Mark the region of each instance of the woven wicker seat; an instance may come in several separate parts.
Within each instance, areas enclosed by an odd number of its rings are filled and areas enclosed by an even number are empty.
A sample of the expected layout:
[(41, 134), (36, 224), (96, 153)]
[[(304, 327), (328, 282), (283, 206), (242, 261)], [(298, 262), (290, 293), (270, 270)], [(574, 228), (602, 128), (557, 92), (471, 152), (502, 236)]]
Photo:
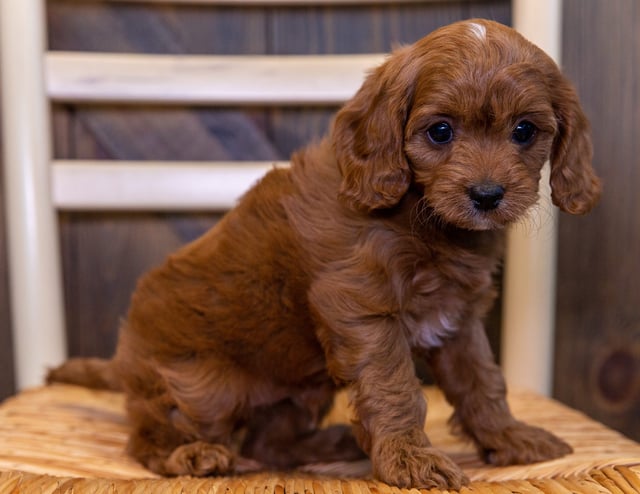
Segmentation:
[[(165, 492), (315, 494), (399, 493), (396, 489), (368, 478), (356, 479), (332, 478), (329, 470), (326, 476), (313, 476), (297, 472), (268, 472), (247, 476), (199, 479), (187, 478), (160, 478), (142, 467), (124, 452), (129, 427), (123, 408), (123, 396), (117, 393), (89, 390), (73, 386), (58, 385), (27, 390), (9, 399), (0, 406), (0, 492), (83, 492), (100, 493)], [(438, 390), (425, 387), (429, 408), (426, 428), (434, 444), (445, 451), (464, 468), (473, 482), (466, 492), (508, 493), (512, 492), (553, 493), (627, 493), (640, 492), (640, 445), (573, 410), (551, 400), (529, 393), (511, 393), (510, 403), (516, 417), (551, 430), (569, 442), (576, 450), (572, 455), (553, 461), (531, 465), (497, 468), (483, 464), (470, 444), (450, 434), (446, 423), (451, 411)], [(340, 395), (329, 417), (329, 422), (348, 422), (349, 414), (346, 397)]]

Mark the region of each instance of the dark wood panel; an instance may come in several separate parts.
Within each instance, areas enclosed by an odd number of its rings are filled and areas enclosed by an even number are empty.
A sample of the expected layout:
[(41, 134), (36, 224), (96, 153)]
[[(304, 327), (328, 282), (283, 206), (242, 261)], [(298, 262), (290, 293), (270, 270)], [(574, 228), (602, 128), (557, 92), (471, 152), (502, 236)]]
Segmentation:
[(511, 25), (511, 2), (507, 2), (500, 0), (484, 0), (478, 1), (470, 0), (466, 6), (465, 17), (470, 18), (488, 18), (502, 23), (507, 25)]
[(71, 355), (91, 355), (109, 357), (115, 348), (119, 323), (126, 314), (130, 296), (140, 275), (158, 264), (171, 252), (202, 234), (216, 222), (216, 215), (208, 214), (183, 216), (179, 215), (137, 214), (66, 213), (62, 215), (61, 230), (63, 238), (63, 262), (65, 274), (67, 324), (69, 328), (69, 350)]
[[(60, 216), (69, 350), (71, 355), (110, 355), (114, 349), (119, 321), (126, 313), (129, 297), (137, 278), (181, 245), (198, 236), (215, 223), (217, 214), (172, 215), (144, 213), (134, 214), (95, 214), (67, 213)], [(68, 158), (210, 160), (215, 159), (276, 159), (276, 153), (265, 135), (266, 113), (260, 109), (247, 111), (105, 106), (55, 106), (55, 156)], [(72, 1), (55, 1), (48, 4), (49, 44), (52, 49), (164, 53), (261, 53), (265, 50), (264, 12), (254, 9), (213, 9), (195, 6), (177, 8), (136, 4), (81, 3)]]
[[(8, 281), (7, 232), (5, 227), (4, 204), (5, 198), (3, 174), (0, 172), (0, 400), (10, 395), (15, 391), (14, 384), (14, 372), (13, 368), (14, 362), (12, 348), (12, 331)], [(0, 120), (0, 171), (2, 171), (4, 165), (2, 155), (2, 124)], [(2, 107), (0, 102), (0, 116), (2, 113)]]
[(148, 159), (153, 160), (269, 160), (278, 158), (278, 152), (267, 135), (268, 129), (267, 113), (263, 110), (204, 109), (116, 106), (82, 106), (73, 108), (57, 108), (56, 113), (69, 115), (69, 125), (56, 130), (56, 155), (83, 159), (102, 158), (140, 160)]
[[(51, 49), (137, 52), (239, 54), (346, 53), (387, 51), (396, 43), (411, 43), (438, 26), (470, 16), (484, 16), (508, 23), (510, 16), (509, 0), (442, 2), (384, 6), (331, 7), (226, 8), (199, 6), (154, 6), (131, 3), (77, 2), (70, 0), (55, 0), (48, 3), (49, 41)], [(292, 151), (325, 134), (336, 108), (239, 109), (167, 108), (100, 106), (59, 106), (55, 107), (55, 152), (57, 157), (129, 159), (287, 159)], [(70, 351), (72, 355), (109, 355), (113, 349), (118, 321), (125, 314), (129, 296), (138, 276), (178, 246), (201, 233), (216, 220), (215, 215), (99, 214), (65, 214), (60, 216)], [(498, 342), (499, 318), (494, 315), (490, 327), (491, 341)]]
[(560, 220), (555, 394), (559, 399), (640, 440), (640, 200), (637, 189), (640, 184), (640, 159), (638, 139), (640, 120), (640, 6), (636, 0), (618, 0), (611, 2), (596, 0), (564, 0), (564, 69), (576, 83), (593, 128), (595, 166), (604, 181), (604, 195), (600, 204), (592, 214), (581, 219), (562, 216)]
[(361, 6), (327, 7), (276, 8), (269, 12), (270, 53), (287, 54), (332, 53), (357, 53), (388, 52), (398, 45), (412, 43), (437, 28), (455, 21), (478, 16), (492, 19), (510, 25), (510, 2), (502, 0), (481, 2), (432, 2), (389, 5), (375, 5), (365, 8)]
[(234, 53), (265, 54), (266, 25), (264, 8), (232, 8), (186, 5), (175, 7), (168, 4), (157, 4), (109, 2), (78, 2), (74, 0), (55, 0), (48, 2), (48, 25), (49, 45), (56, 50), (74, 50), (153, 53), (230, 54)]

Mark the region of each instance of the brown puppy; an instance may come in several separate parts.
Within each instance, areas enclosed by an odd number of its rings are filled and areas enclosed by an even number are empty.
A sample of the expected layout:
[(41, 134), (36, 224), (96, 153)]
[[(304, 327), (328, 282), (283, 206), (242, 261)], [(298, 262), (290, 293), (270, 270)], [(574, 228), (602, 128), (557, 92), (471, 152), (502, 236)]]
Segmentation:
[[(457, 465), (432, 446), (423, 430), (426, 406), (412, 362), (412, 351), (425, 358), (455, 411), (454, 424), (473, 440), (486, 460), (498, 465), (533, 462), (568, 454), (570, 447), (553, 435), (513, 419), (505, 400), (505, 384), (487, 343), (482, 322), (495, 297), (492, 277), (500, 265), (505, 227), (521, 219), (537, 199), (541, 167), (550, 158), (553, 201), (564, 211), (580, 214), (590, 210), (600, 194), (599, 182), (592, 169), (588, 123), (575, 92), (550, 58), (510, 28), (485, 20), (455, 23), (393, 53), (339, 112), (329, 137), (293, 156), (291, 169), (272, 170), (206, 235), (182, 249), (140, 280), (122, 329), (116, 356), (110, 361), (71, 361), (51, 373), (50, 379), (121, 388), (126, 393), (132, 427), (128, 451), (153, 471), (168, 475), (228, 474), (259, 468), (287, 468), (320, 461), (354, 460), (366, 452), (379, 479), (403, 487), (459, 487), (467, 480)], [(318, 429), (338, 386), (349, 386), (357, 418), (352, 427)]]

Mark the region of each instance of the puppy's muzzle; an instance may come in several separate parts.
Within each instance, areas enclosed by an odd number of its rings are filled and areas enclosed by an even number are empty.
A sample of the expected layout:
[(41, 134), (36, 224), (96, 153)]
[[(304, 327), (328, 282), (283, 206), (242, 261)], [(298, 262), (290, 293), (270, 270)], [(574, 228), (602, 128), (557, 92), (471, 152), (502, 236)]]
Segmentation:
[(490, 211), (497, 208), (504, 197), (505, 191), (503, 187), (497, 184), (491, 183), (485, 183), (473, 186), (469, 188), (468, 193), (471, 200), (475, 208), (480, 211)]

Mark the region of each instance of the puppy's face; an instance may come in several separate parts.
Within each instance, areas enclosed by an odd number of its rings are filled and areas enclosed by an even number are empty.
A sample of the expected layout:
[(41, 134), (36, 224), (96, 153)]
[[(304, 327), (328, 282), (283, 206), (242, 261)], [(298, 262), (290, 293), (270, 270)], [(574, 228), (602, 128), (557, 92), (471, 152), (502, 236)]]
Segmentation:
[(337, 115), (333, 131), (336, 154), (344, 179), (339, 197), (353, 207), (368, 211), (395, 206), (411, 186), (423, 192), (423, 206), (439, 219), (462, 228), (477, 230), (500, 228), (519, 219), (537, 200), (541, 168), (548, 159), (551, 163), (552, 200), (564, 211), (575, 214), (585, 213), (596, 203), (600, 192), (600, 184), (591, 167), (592, 154), (588, 123), (574, 89), (547, 55), (510, 28), (490, 21), (477, 20), (456, 23), (438, 30), (414, 44), (394, 52), (387, 62), (371, 75), (358, 93)]
[[(511, 40), (497, 35), (480, 24), (471, 23), (457, 27), (457, 32), (430, 40), (428, 63), (424, 64), (415, 82), (414, 97), (405, 129), (405, 148), (415, 184), (422, 189), (426, 203), (436, 215), (448, 223), (467, 229), (486, 229), (499, 228), (520, 218), (537, 201), (541, 167), (549, 159), (558, 127), (550, 93), (543, 74), (528, 53)], [(448, 53), (456, 42), (455, 55)]]

